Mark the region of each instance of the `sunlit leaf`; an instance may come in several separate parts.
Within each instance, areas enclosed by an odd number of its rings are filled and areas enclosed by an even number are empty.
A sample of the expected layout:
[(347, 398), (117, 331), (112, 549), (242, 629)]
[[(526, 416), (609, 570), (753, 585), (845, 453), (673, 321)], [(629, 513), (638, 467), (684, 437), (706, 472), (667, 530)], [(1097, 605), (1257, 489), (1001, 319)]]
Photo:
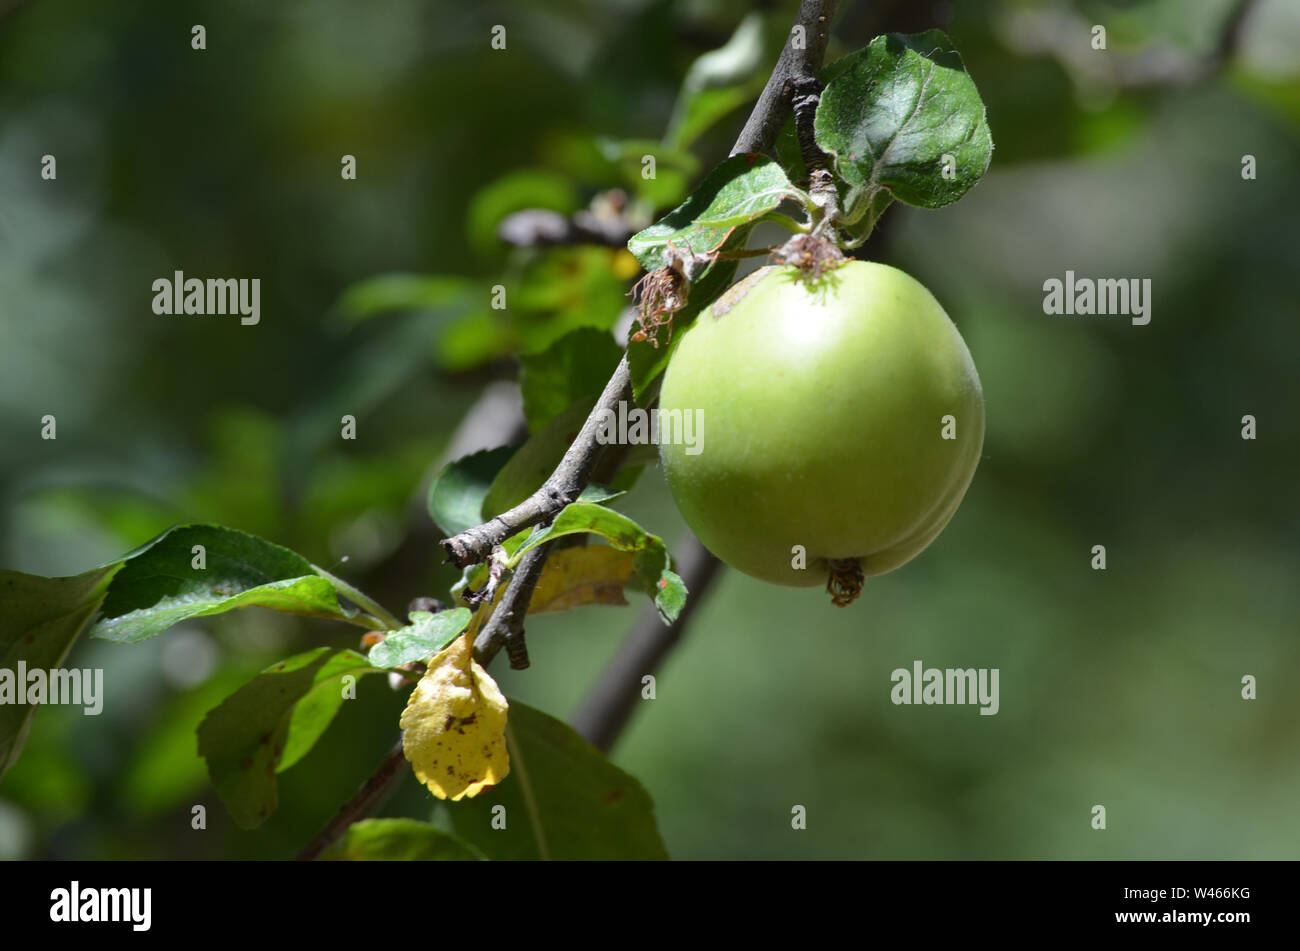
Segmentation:
[(711, 172), (687, 200), (659, 221), (633, 236), (628, 243), (628, 248), (648, 272), (666, 264), (665, 252), (669, 244), (695, 255), (706, 255), (721, 249), (738, 227), (753, 223), (797, 193), (779, 164), (763, 155), (749, 154), (730, 157)]
[(932, 30), (914, 35), (892, 34), (876, 37), (867, 48), (844, 57), (822, 95), (815, 119), (816, 142), (834, 160), (836, 172), (851, 186), (863, 190), (861, 201), (871, 201), (877, 188), (886, 188), (900, 201), (933, 209), (958, 200), (983, 176), (991, 161), (992, 144), (984, 104), (960, 57), (945, 34)]
[(412, 623), (408, 626), (387, 634), (386, 638), (370, 650), (367, 659), (374, 667), (391, 668), (424, 659), (442, 650), (458, 635), (465, 630), (471, 619), (471, 611), (466, 608), (455, 608), (435, 614), (427, 612), (412, 612), (410, 618)]
[(89, 631), (92, 637), (125, 643), (136, 643), (156, 635), (184, 620), (245, 607), (262, 607), (285, 612), (343, 620), (354, 618), (357, 611), (340, 605), (333, 582), (318, 573), (312, 564), (292, 551), (252, 535), (216, 525), (189, 525), (173, 528), (125, 556), (122, 567), (114, 577), (102, 607), (103, 616)]

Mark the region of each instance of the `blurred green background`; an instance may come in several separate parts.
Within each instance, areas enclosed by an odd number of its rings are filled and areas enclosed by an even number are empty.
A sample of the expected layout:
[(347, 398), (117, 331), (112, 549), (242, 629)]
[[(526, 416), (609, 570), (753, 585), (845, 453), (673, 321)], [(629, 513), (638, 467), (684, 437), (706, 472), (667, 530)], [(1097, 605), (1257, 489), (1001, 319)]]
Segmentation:
[[(925, 556), (869, 584), (859, 603), (840, 611), (816, 590), (775, 588), (724, 572), (613, 757), (650, 789), (669, 853), (678, 858), (1293, 858), (1300, 854), (1299, 518), (1294, 500), (1300, 427), (1295, 280), (1300, 260), (1300, 6), (1286, 0), (1255, 2), (1222, 69), (1209, 60), (1235, 2), (1042, 3), (978, 0), (955, 4), (845, 2), (830, 56), (860, 47), (882, 30), (948, 29), (986, 101), (996, 149), (987, 179), (957, 206), (934, 213), (895, 206), (867, 252), (913, 273), (932, 289), (964, 334), (982, 377), (989, 416), (985, 454), (962, 509)], [(691, 178), (725, 156), (792, 20), (795, 4), (717, 0), (386, 4), (8, 0), (0, 8), (0, 566), (61, 576), (110, 560), (177, 521), (219, 521), (294, 548), (400, 610), (413, 595), (445, 595), (451, 581), (423, 507), (423, 490), (480, 393), (516, 376), (513, 352), (538, 349), (574, 325), (613, 326), (632, 281), (616, 251), (511, 252), (493, 237), (503, 213), (532, 205), (572, 213), (604, 188), (629, 187), (642, 208), (674, 201)], [(60, 706), (39, 712), (24, 756), (0, 784), (0, 857), (251, 858), (293, 855), (388, 751), (404, 698), (368, 677), (314, 752), (280, 777), (281, 809), (256, 833), (234, 829), (211, 789), (193, 737), (202, 715), (262, 666), (319, 643), (356, 646), (352, 630), (251, 610), (187, 624), (138, 647), (80, 641), (68, 665), (105, 668), (106, 702), (99, 718)], [(573, 712), (641, 605), (541, 616), (529, 622), (532, 670), (493, 669), (506, 692), (563, 718)], [(638, 183), (635, 142), (663, 137), (689, 64), (724, 43), (755, 5), (763, 53), (741, 103), (662, 168), (658, 184)], [(192, 276), (261, 277), (261, 324), (153, 315), (151, 281), (179, 269)], [(928, 666), (1001, 668), (1001, 711), (890, 704), (890, 672), (920, 659)], [(1041, 283), (1070, 269), (1080, 276), (1151, 278), (1153, 319), (1045, 317)], [(653, 468), (621, 507), (672, 544), (684, 528)], [(426, 817), (441, 809), (409, 775), (385, 813)], [(485, 306), (492, 284), (506, 283), (516, 304), (504, 315)], [(1089, 25), (1107, 25), (1108, 51), (1089, 49)], [(208, 805), (208, 831), (190, 831), (192, 804)], [(338, 439), (341, 414), (358, 417), (358, 440)], [(39, 439), (42, 415), (58, 417), (58, 440)], [(358, 180), (340, 179), (341, 155), (357, 156)], [(507, 50), (489, 49), (492, 25), (507, 25)], [(1108, 830), (1090, 829), (1092, 805), (1107, 806)], [(45, 153), (57, 156), (57, 181), (38, 177)], [(1240, 699), (1244, 674), (1258, 677), (1259, 699)], [(1090, 570), (1094, 544), (1107, 546), (1108, 570)], [(1258, 418), (1259, 439), (1240, 438), (1242, 415)], [(1258, 180), (1241, 179), (1242, 155), (1257, 156)], [(194, 23), (207, 27), (207, 50), (190, 49)], [(807, 807), (807, 830), (790, 829), (792, 806)]]

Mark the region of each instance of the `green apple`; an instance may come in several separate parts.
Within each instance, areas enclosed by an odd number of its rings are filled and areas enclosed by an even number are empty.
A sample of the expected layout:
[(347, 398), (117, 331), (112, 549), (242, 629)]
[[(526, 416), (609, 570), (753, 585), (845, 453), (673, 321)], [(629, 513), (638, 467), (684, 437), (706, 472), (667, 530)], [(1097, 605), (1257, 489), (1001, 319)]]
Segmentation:
[(928, 546), (949, 522), (971, 482), (982, 448), (985, 421), (981, 387), (971, 355), (955, 326), (928, 289), (904, 272), (881, 264), (852, 261), (809, 284), (795, 266), (764, 267), (735, 285), (687, 328), (666, 370), (660, 397), (661, 411), (690, 413), (699, 424), (693, 445), (660, 437), (660, 454), (668, 485), (684, 520), (707, 548), (732, 567), (767, 582), (798, 586), (824, 585), (838, 573), (877, 575), (901, 566)]

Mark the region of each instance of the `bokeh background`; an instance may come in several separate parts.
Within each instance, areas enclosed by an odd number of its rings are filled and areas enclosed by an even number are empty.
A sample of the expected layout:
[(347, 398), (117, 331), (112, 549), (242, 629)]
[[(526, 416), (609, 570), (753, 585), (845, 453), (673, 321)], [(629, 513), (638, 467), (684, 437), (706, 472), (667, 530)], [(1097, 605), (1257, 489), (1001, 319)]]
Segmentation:
[[(830, 55), (858, 48), (883, 30), (948, 29), (986, 101), (996, 149), (989, 176), (958, 205), (935, 213), (895, 206), (867, 252), (911, 272), (933, 289), (965, 336), (982, 376), (989, 418), (984, 457), (962, 509), (925, 556), (869, 584), (859, 603), (839, 611), (816, 589), (778, 589), (725, 571), (613, 755), (652, 792), (666, 846), (676, 858), (1294, 858), (1300, 855), (1300, 629), (1300, 525), (1295, 498), (1300, 418), (1296, 277), (1300, 264), (1300, 5), (1260, 0), (1226, 33), (1236, 1), (846, 3)], [(74, 574), (109, 560), (178, 521), (217, 521), (270, 538), (338, 571), (394, 608), (449, 586), (422, 492), (482, 393), (509, 393), (517, 352), (536, 349), (575, 325), (612, 326), (631, 280), (615, 250), (510, 251), (494, 235), (503, 214), (527, 206), (572, 212), (609, 187), (631, 187), (642, 206), (668, 201), (727, 152), (792, 20), (795, 3), (682, 0), (344, 3), (0, 0), (0, 565), (41, 574)], [(258, 832), (236, 831), (213, 794), (193, 738), (202, 715), (262, 666), (319, 643), (356, 646), (354, 630), (251, 610), (188, 624), (139, 647), (80, 641), (68, 664), (105, 668), (107, 700), (99, 718), (61, 707), (40, 710), (24, 756), (0, 784), (0, 857), (251, 858), (292, 856), (370, 772), (392, 743), (403, 698), (369, 677), (312, 754), (280, 777), (281, 810)], [(496, 670), (505, 691), (562, 718), (573, 712), (640, 606), (543, 616), (529, 622), (532, 670)], [(736, 107), (640, 187), (637, 142), (665, 137), (690, 63), (726, 42), (755, 7), (756, 79), (733, 83)], [(150, 282), (179, 268), (191, 276), (261, 277), (262, 322), (154, 316)], [(1041, 283), (1070, 269), (1081, 276), (1151, 278), (1153, 319), (1045, 317)], [(1001, 668), (1001, 708), (893, 706), (889, 672), (919, 659), (928, 666)], [(685, 531), (654, 468), (621, 507), (672, 543)], [(408, 776), (385, 813), (428, 817), (441, 808)], [(484, 306), (499, 281), (517, 304), (505, 315)], [(338, 440), (341, 414), (357, 415), (360, 439)], [(208, 804), (209, 830), (190, 831), (192, 804)], [(1108, 51), (1089, 48), (1091, 24), (1107, 26)], [(357, 156), (358, 180), (340, 179), (340, 155)], [(38, 438), (42, 415), (57, 415), (57, 441)], [(43, 154), (57, 156), (57, 181), (38, 177)], [(496, 23), (507, 25), (507, 51), (488, 48)], [(1107, 806), (1108, 830), (1091, 830), (1092, 805)], [(194, 23), (207, 26), (207, 51), (189, 47)], [(1094, 544), (1107, 546), (1107, 570), (1089, 568)], [(1241, 439), (1242, 415), (1258, 418), (1258, 439)], [(1240, 698), (1245, 674), (1258, 677), (1258, 700)], [(807, 807), (808, 829), (790, 829), (793, 805)], [(1242, 180), (1244, 154), (1257, 157), (1257, 180)]]

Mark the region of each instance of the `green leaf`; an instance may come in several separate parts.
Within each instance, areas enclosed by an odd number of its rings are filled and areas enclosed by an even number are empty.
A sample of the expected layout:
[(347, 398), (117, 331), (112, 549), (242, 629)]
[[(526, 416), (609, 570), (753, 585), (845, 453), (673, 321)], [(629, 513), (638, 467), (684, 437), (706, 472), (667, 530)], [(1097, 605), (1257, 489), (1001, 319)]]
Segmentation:
[(577, 190), (573, 182), (565, 176), (543, 170), (525, 169), (512, 172), (481, 188), (470, 201), (467, 217), (467, 234), (470, 245), (481, 254), (488, 254), (500, 247), (497, 228), (503, 219), (517, 211), (534, 208), (545, 209), (568, 215), (573, 212), (579, 205)]
[(597, 483), (589, 483), (579, 495), (577, 501), (597, 503), (603, 503), (626, 494), (627, 489), (617, 489)]
[(344, 700), (342, 678), (379, 672), (356, 653), (347, 649), (331, 655), (331, 648), (324, 647), (293, 656), (266, 669), (207, 714), (198, 729), (199, 752), (206, 760), (216, 791), (234, 820), (241, 828), (254, 828), (266, 819), (277, 806), (278, 798), (275, 774), (288, 768), (309, 751), (328, 726)]
[(682, 578), (673, 571), (665, 569), (662, 573), (656, 587), (654, 598), (662, 619), (667, 623), (671, 623), (676, 620), (685, 604), (688, 595), (688, 591)]
[(527, 440), (512, 456), (496, 475), (482, 505), (482, 513), (487, 519), (499, 514), (521, 502), (539, 488), (559, 463), (583, 425), (594, 403), (593, 398), (582, 398), (563, 411)]
[(700, 136), (724, 117), (757, 94), (767, 78), (759, 69), (764, 65), (763, 20), (761, 14), (749, 13), (742, 21), (726, 44), (697, 58), (688, 69), (664, 138), (665, 144), (676, 149), (688, 149)]
[(837, 220), (837, 227), (845, 239), (845, 247), (855, 247), (861, 245), (871, 234), (877, 221), (894, 200), (893, 194), (887, 188), (877, 188), (873, 191), (865, 188), (850, 187), (841, 189), (844, 193), (840, 206), (848, 211)]
[(482, 854), (455, 836), (428, 823), (408, 818), (363, 819), (350, 825), (344, 835), (321, 854), (320, 861), (482, 861)]
[(497, 474), (520, 447), (511, 445), (482, 451), (466, 456), (447, 464), (435, 478), (430, 487), (427, 498), (428, 511), (435, 524), (449, 537), (482, 523), (483, 502)]
[[(511, 698), (507, 737), (511, 766), (510, 774), (500, 785), (448, 807), (456, 833), (494, 860), (663, 860), (668, 858), (655, 821), (653, 800), (637, 780), (608, 761), (600, 752), (561, 721)], [(506, 828), (494, 828), (494, 806), (505, 805)]]
[(451, 276), (408, 274), (388, 274), (366, 279), (352, 285), (344, 292), (339, 303), (339, 311), (345, 319), (358, 321), (381, 314), (402, 311), (430, 310), (439, 311), (462, 309), (468, 307), (480, 289), (464, 278)]
[(547, 528), (534, 531), (510, 557), (508, 564), (513, 568), (527, 551), (556, 538), (571, 534), (590, 533), (600, 535), (617, 549), (634, 552), (637, 556), (636, 569), (629, 582), (653, 598), (665, 625), (675, 620), (685, 600), (686, 592), (681, 579), (670, 570), (671, 559), (662, 539), (647, 532), (625, 515), (599, 505), (580, 501), (568, 505)]
[(943, 32), (933, 30), (914, 35), (892, 34), (876, 37), (867, 48), (847, 56), (822, 94), (815, 121), (815, 139), (823, 151), (834, 157), (836, 171), (848, 185), (861, 190), (861, 201), (871, 201), (877, 189), (886, 188), (900, 201), (926, 208), (938, 208), (958, 200), (983, 176), (991, 160), (992, 144), (983, 103), (956, 50)]
[(392, 668), (424, 659), (443, 649), (468, 626), (473, 613), (468, 608), (457, 608), (433, 614), (428, 612), (411, 612), (411, 624), (387, 635), (385, 639), (370, 650), (367, 659), (371, 665), (381, 668)]
[[(20, 675), (25, 683), (19, 684), (21, 663), (25, 671), (36, 670), (51, 671), (61, 666), (82, 629), (99, 608), (120, 565), (115, 564), (70, 577), (48, 578), (11, 571), (0, 572), (0, 678), (6, 674), (14, 678), (11, 686), (16, 690), (27, 687), (25, 672)], [(36, 704), (18, 703), (16, 694), (0, 701), (0, 777), (18, 759), (30, 728)]]
[[(680, 200), (699, 171), (699, 160), (689, 152), (652, 140), (622, 140), (600, 137), (595, 143), (604, 157), (609, 161), (628, 190), (652, 209), (666, 206)], [(654, 176), (645, 176), (645, 156), (651, 156), (655, 159)]]
[[(126, 556), (103, 602), (103, 616), (90, 631), (92, 637), (123, 643), (135, 643), (149, 638), (188, 618), (210, 615), (244, 607), (257, 606), (285, 612), (350, 621), (358, 612), (340, 605), (334, 585), (300, 555), (266, 540), (221, 526), (196, 524), (170, 529)], [(205, 567), (195, 567), (194, 546), (203, 546)]]
[(720, 250), (739, 226), (753, 223), (779, 206), (781, 202), (799, 195), (777, 162), (757, 153), (730, 157), (711, 172), (687, 200), (659, 221), (628, 239), (628, 248), (648, 272), (666, 264), (665, 252), (669, 244), (697, 255), (706, 255)]
[(530, 431), (536, 432), (580, 398), (594, 399), (599, 396), (622, 355), (622, 351), (610, 333), (594, 328), (587, 327), (574, 330), (562, 337), (541, 353), (521, 356), (522, 373), (520, 381), (525, 415)]

